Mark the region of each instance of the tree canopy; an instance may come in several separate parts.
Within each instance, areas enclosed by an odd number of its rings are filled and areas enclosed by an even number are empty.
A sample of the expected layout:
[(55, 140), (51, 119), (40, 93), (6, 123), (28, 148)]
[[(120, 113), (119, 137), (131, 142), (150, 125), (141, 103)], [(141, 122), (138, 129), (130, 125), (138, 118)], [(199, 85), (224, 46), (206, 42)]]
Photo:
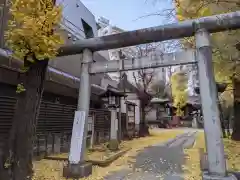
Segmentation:
[(165, 82), (163, 80), (159, 80), (157, 81), (152, 83), (151, 88), (152, 93), (153, 91), (153, 97), (160, 98), (164, 98), (169, 97), (169, 94), (168, 94)]
[[(240, 35), (240, 31), (238, 29), (237, 31), (219, 32), (221, 33), (212, 34), (212, 41), (214, 57), (214, 61), (215, 75), (217, 81), (222, 82), (229, 82), (233, 75), (239, 78), (240, 67), (236, 62), (239, 58), (239, 52), (235, 46), (237, 43)], [(240, 6), (239, 1), (235, 0), (227, 0), (229, 1), (221, 0), (216, 1), (214, 0), (175, 0), (177, 17), (179, 21), (207, 16), (213, 15), (221, 13), (227, 13), (227, 12), (240, 10)], [(194, 46), (193, 43), (193, 38), (186, 40), (184, 45), (188, 44), (192, 44), (189, 46)]]
[(62, 7), (59, 5), (55, 5), (52, 0), (12, 0), (10, 10), (11, 18), (8, 23), (8, 29), (5, 34), (6, 42), (8, 48), (13, 52), (14, 56), (22, 60), (28, 60), (33, 61), (37, 60), (52, 59), (57, 55), (57, 51), (60, 46), (64, 42), (61, 34), (57, 32), (57, 28), (60, 23), (62, 15)]
[(61, 21), (62, 7), (58, 5), (57, 6), (53, 0), (12, 0), (9, 11), (10, 11), (10, 19), (8, 23), (8, 29), (5, 34), (7, 48), (12, 52), (14, 57), (24, 61), (24, 70), (19, 79), (21, 82), (17, 87), (16, 93), (18, 94), (10, 132), (3, 151), (0, 156), (0, 179), (10, 180), (11, 179), (16, 179), (20, 180), (31, 179), (32, 173), (32, 152), (33, 142), (35, 134), (37, 122), (37, 118), (40, 106), (41, 99), (43, 92), (43, 87), (49, 59), (53, 59), (57, 55), (58, 49), (63, 42), (61, 34), (57, 32)]
[[(240, 29), (235, 31), (231, 31), (216, 33), (211, 35), (213, 51), (213, 57), (215, 77), (216, 81), (222, 83), (229, 83), (228, 92), (223, 94), (222, 98), (230, 103), (232, 100), (230, 98), (229, 93), (232, 94), (232, 79), (240, 79), (240, 65), (239, 67), (240, 52), (237, 50), (236, 45), (239, 40), (240, 34)], [(229, 1), (221, 0), (175, 0), (177, 18), (179, 21), (207, 16), (234, 11), (240, 10), (240, 4), (238, 0), (227, 0)], [(183, 40), (184, 47), (194, 47), (194, 38), (187, 38)]]
[(179, 116), (182, 116), (183, 114), (182, 108), (186, 105), (187, 101), (188, 94), (187, 89), (187, 85), (188, 79), (185, 73), (180, 71), (181, 72), (175, 72), (171, 77), (171, 85), (173, 101), (173, 106), (177, 108), (177, 112), (175, 113)]

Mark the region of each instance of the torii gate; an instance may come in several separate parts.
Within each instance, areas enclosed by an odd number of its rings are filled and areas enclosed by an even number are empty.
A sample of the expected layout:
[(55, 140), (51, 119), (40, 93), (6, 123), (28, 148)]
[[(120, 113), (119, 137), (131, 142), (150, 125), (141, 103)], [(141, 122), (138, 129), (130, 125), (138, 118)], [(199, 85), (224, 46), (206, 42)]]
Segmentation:
[[(64, 46), (60, 48), (58, 56), (64, 56), (78, 54), (83, 54), (81, 60), (79, 97), (77, 111), (75, 112), (69, 160), (69, 165), (65, 169), (72, 177), (76, 178), (92, 174), (91, 166), (84, 164), (84, 151), (86, 147), (87, 122), (89, 110), (90, 94), (90, 74), (114, 72), (171, 66), (189, 64), (197, 64), (199, 70), (200, 90), (204, 120), (204, 127), (207, 151), (208, 167), (208, 171), (203, 173), (203, 180), (235, 180), (236, 178), (231, 174), (227, 174), (222, 135), (219, 112), (217, 102), (217, 94), (212, 65), (212, 51), (210, 43), (210, 33), (223, 31), (240, 29), (240, 11), (230, 13), (200, 18), (198, 19), (185, 21), (178, 23), (143, 29), (111, 35), (80, 40), (75, 42), (71, 45)], [(195, 34), (196, 50), (190, 50), (166, 54), (160, 56), (142, 57), (137, 58), (104, 62), (93, 62), (93, 52), (98, 51), (149, 43), (194, 36)], [(9, 56), (4, 52), (0, 51), (0, 56)]]
[[(193, 63), (198, 64), (199, 72), (200, 89), (204, 121), (204, 129), (205, 133), (209, 168), (207, 172), (203, 172), (203, 179), (213, 179), (217, 180), (230, 179), (236, 179), (233, 175), (227, 174), (222, 135), (219, 112), (217, 104), (217, 94), (212, 65), (212, 51), (210, 43), (210, 33), (212, 33), (229, 30), (234, 30), (240, 28), (240, 11), (237, 12), (207, 17), (166, 25), (144, 29), (106, 36), (76, 41), (74, 44), (62, 47), (59, 52), (59, 56), (63, 56), (83, 53), (81, 68), (81, 79), (80, 83), (78, 107), (75, 116), (73, 128), (68, 170), (73, 175), (80, 176), (89, 175), (91, 172), (90, 168), (84, 165), (84, 152), (86, 145), (87, 119), (89, 110), (90, 92), (90, 74), (124, 71), (178, 65)], [(195, 35), (196, 49), (167, 54), (161, 56), (141, 57), (134, 59), (119, 60), (106, 62), (93, 62), (93, 51), (105, 50), (161, 41), (193, 36)]]
[[(240, 29), (240, 11), (190, 20), (172, 24), (120, 33), (112, 35), (80, 40), (75, 42), (71, 45), (61, 47), (58, 56), (64, 56), (78, 54), (83, 54), (81, 61), (79, 97), (77, 111), (75, 112), (69, 160), (69, 165), (65, 169), (72, 177), (81, 177), (91, 174), (91, 166), (84, 164), (84, 151), (86, 147), (87, 128), (88, 126), (87, 119), (89, 111), (90, 94), (90, 75), (100, 73), (116, 72), (161, 67), (189, 64), (197, 64), (199, 71), (200, 90), (204, 122), (204, 127), (207, 151), (208, 171), (203, 173), (203, 180), (235, 180), (236, 178), (231, 174), (227, 174), (222, 135), (219, 112), (217, 102), (217, 96), (216, 85), (213, 72), (212, 63), (212, 52), (209, 33), (213, 33), (223, 31)], [(196, 46), (196, 50), (190, 50), (156, 56), (141, 57), (134, 59), (119, 60), (104, 62), (93, 62), (93, 52), (98, 51), (137, 45), (142, 44), (181, 38), (195, 36)]]

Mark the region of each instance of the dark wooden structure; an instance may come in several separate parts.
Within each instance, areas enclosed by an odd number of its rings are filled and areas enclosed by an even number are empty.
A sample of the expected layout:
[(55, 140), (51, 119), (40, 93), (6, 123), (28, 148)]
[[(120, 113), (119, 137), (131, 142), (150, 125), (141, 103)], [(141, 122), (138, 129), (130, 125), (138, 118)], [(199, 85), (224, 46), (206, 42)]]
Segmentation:
[[(240, 141), (240, 113), (239, 108), (240, 110), (240, 81), (235, 79), (234, 82), (234, 99), (233, 116), (233, 126), (232, 126), (233, 128), (232, 139), (239, 141)], [(239, 46), (240, 48), (240, 45)]]
[[(193, 126), (192, 125), (193, 116), (193, 112), (196, 111), (201, 110), (200, 98), (198, 96), (194, 97), (191, 97), (190, 95), (189, 99), (184, 107), (181, 108), (181, 109), (184, 113), (185, 114), (181, 117), (179, 117), (179, 122), (178, 126), (189, 127)], [(172, 103), (168, 103), (167, 106), (169, 108), (170, 112), (170, 116), (173, 117), (176, 115), (176, 111), (177, 109)]]
[[(142, 123), (141, 112), (138, 121), (136, 118), (136, 111), (135, 111), (137, 104), (131, 101), (131, 97), (128, 101), (125, 97), (124, 99), (124, 103), (126, 106), (126, 122), (121, 120), (123, 125), (121, 126), (124, 134), (124, 138), (131, 139), (133, 136), (138, 137), (139, 126)], [(124, 94), (129, 95), (131, 96), (132, 94), (136, 95), (136, 99), (133, 100), (141, 99), (139, 99), (139, 91), (128, 79), (128, 77), (126, 73), (124, 72), (121, 77), (121, 79), (118, 85), (118, 87)], [(140, 124), (136, 124), (136, 122), (137, 120)]]
[(161, 128), (168, 128), (171, 120), (170, 111), (170, 106), (169, 108), (168, 103), (171, 101), (167, 98), (153, 98), (151, 101), (151, 106), (153, 106), (156, 110), (156, 121), (148, 121), (148, 124), (154, 125), (154, 124)]
[(126, 107), (126, 127), (125, 127), (127, 131), (126, 134), (128, 137), (129, 138), (133, 138), (135, 131), (135, 126), (136, 122), (135, 124), (136, 118), (135, 120), (136, 115), (135, 112), (135, 108), (136, 104), (132, 102), (128, 101), (125, 101)]
[(104, 102), (108, 109), (109, 108), (119, 108), (121, 102), (120, 101), (121, 97), (125, 97), (125, 94), (124, 93), (119, 91), (115, 88), (110, 85), (108, 85), (106, 89), (106, 91), (99, 93), (99, 97), (103, 100), (105, 100)]
[[(240, 141), (240, 110), (239, 112), (240, 106), (240, 81), (236, 79), (233, 80), (234, 94), (234, 103), (233, 112), (234, 110), (233, 115), (233, 130), (232, 139), (239, 141)], [(236, 48), (240, 51), (240, 41), (236, 44)]]
[[(70, 144), (72, 127), (75, 111), (77, 106), (77, 102), (79, 83), (79, 79), (57, 70), (49, 67), (46, 77), (46, 80), (44, 86), (44, 91), (40, 108), (37, 127), (36, 129), (37, 133), (34, 149), (35, 155), (44, 155), (55, 152), (65, 152), (69, 150)], [(21, 62), (12, 61), (4, 59), (1, 59), (0, 76), (0, 152), (6, 140), (10, 129), (16, 102), (16, 87), (21, 77), (21, 73), (19, 70), (21, 66)], [(95, 143), (108, 141), (110, 130), (110, 113), (107, 109), (103, 107), (103, 103), (99, 95), (101, 91), (100, 85), (101, 81), (101, 77), (97, 76), (92, 76), (91, 79), (93, 85), (91, 89), (90, 111), (89, 116), (95, 115), (94, 127), (95, 131)], [(126, 114), (122, 114), (122, 124), (126, 119)], [(89, 134), (91, 134), (91, 129), (89, 129)]]

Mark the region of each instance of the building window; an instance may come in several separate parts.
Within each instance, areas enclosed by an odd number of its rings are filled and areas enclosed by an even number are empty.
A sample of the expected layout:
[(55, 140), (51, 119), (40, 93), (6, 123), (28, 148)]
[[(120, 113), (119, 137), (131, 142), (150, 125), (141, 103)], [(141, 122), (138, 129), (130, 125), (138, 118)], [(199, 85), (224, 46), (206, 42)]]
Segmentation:
[(88, 24), (82, 19), (81, 19), (84, 30), (85, 35), (86, 39), (91, 38), (95, 37), (94, 36), (92, 27)]

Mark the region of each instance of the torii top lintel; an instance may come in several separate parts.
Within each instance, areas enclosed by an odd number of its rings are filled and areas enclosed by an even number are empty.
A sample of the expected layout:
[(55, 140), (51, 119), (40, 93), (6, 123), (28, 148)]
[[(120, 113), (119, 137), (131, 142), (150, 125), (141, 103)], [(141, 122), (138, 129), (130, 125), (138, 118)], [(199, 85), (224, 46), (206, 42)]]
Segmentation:
[(86, 39), (79, 40), (72, 44), (64, 46), (60, 48), (58, 56), (64, 56), (77, 54), (82, 53), (82, 50), (86, 48), (94, 51), (106, 50), (111, 49), (124, 47), (155, 42), (160, 42), (160, 41), (176, 39), (180, 38), (193, 36), (197, 29), (204, 28), (211, 33), (229, 30), (234, 30), (240, 28), (240, 10), (235, 12), (211, 16), (199, 18), (199, 19), (188, 20), (176, 23), (159, 26), (131, 31), (127, 31), (122, 33)]

